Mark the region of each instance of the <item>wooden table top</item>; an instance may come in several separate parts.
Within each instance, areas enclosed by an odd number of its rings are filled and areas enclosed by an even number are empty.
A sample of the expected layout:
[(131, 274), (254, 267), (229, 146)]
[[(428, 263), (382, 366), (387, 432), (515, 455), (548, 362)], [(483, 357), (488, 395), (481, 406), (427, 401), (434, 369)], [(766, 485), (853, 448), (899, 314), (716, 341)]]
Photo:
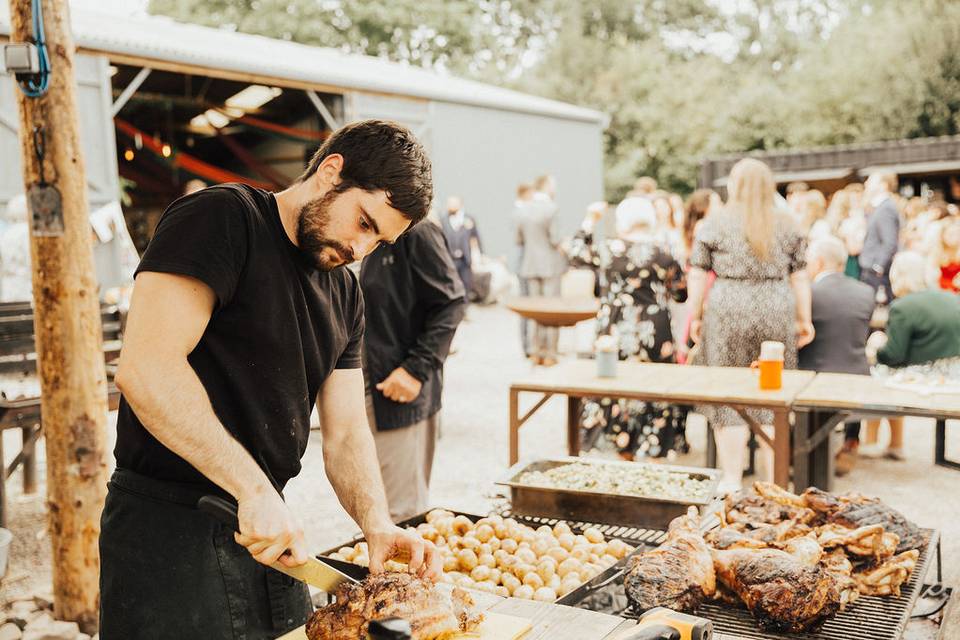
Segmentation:
[(505, 302), (505, 306), (523, 317), (547, 326), (572, 326), (580, 322), (595, 317), (599, 310), (600, 304), (596, 298), (583, 298), (543, 297), (526, 296), (511, 298)]
[(813, 381), (796, 396), (794, 404), (798, 407), (836, 409), (890, 415), (902, 415), (953, 418), (960, 418), (960, 394), (924, 394), (906, 389), (890, 387), (881, 379), (865, 375), (819, 373)]
[(512, 390), (560, 393), (573, 396), (603, 396), (711, 404), (734, 404), (758, 407), (789, 408), (798, 394), (813, 381), (816, 374), (808, 371), (784, 371), (782, 389), (772, 391), (759, 390), (757, 372), (747, 368), (710, 367), (632, 362), (618, 362), (616, 378), (599, 378), (596, 374), (597, 366), (595, 360), (570, 360), (546, 369), (540, 369), (510, 384)]

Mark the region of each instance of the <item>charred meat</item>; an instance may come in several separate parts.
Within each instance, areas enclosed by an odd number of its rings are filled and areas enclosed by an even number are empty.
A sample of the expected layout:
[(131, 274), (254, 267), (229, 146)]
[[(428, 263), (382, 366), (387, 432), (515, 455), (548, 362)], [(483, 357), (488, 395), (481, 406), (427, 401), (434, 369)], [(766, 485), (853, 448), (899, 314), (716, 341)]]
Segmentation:
[(696, 507), (690, 507), (686, 516), (677, 518), (670, 524), (667, 539), (660, 547), (631, 558), (624, 578), (626, 594), (637, 611), (643, 611), (660, 606), (687, 612), (695, 612), (705, 599), (713, 597), (716, 590), (716, 580), (710, 551), (699, 529), (699, 517)]
[(822, 550), (812, 537), (801, 537), (785, 542), (785, 549), (751, 549), (739, 548), (712, 551), (718, 580), (727, 589), (735, 593), (751, 612), (763, 629), (798, 633), (812, 629), (839, 610), (842, 600), (837, 579), (821, 564)]
[(467, 592), (455, 587), (450, 597), (432, 583), (406, 573), (386, 573), (370, 576), (361, 583), (344, 583), (336, 590), (336, 602), (319, 609), (313, 614), (306, 626), (307, 637), (311, 640), (356, 640), (366, 637), (367, 627), (371, 621), (391, 617), (399, 617), (410, 622), (414, 640), (442, 640), (460, 632), (475, 630), (482, 621), (482, 614), (475, 613), (473, 600)]

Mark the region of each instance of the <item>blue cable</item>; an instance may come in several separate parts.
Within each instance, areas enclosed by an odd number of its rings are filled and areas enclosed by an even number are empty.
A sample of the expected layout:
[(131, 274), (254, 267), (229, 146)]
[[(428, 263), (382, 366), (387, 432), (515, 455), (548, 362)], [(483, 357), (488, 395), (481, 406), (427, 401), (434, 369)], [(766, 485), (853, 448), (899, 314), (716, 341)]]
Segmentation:
[(49, 85), (50, 66), (46, 46), (41, 3), (40, 0), (32, 0), (32, 16), (34, 37), (38, 53), (39, 72), (33, 77), (18, 83), (21, 90), (27, 97), (36, 98), (45, 94)]

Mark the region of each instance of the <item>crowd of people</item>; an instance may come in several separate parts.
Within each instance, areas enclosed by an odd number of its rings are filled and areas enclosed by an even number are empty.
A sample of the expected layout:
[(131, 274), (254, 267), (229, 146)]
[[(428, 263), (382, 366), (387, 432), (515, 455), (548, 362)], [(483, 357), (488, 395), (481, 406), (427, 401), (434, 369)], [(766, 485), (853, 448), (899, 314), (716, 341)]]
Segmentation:
[[(596, 321), (596, 334), (614, 336), (622, 360), (744, 367), (757, 359), (761, 342), (772, 340), (785, 344), (785, 367), (830, 372), (868, 374), (874, 364), (893, 369), (960, 357), (960, 211), (937, 195), (907, 198), (900, 196), (896, 174), (878, 173), (829, 193), (793, 182), (781, 196), (770, 168), (755, 158), (738, 161), (730, 174), (724, 199), (712, 189), (699, 189), (686, 198), (661, 190), (653, 178), (641, 177), (620, 204), (593, 203), (572, 240), (559, 242), (553, 180), (548, 176), (519, 188), (513, 217), (522, 254), (518, 272), (524, 294), (557, 295), (565, 269), (589, 269), (595, 274), (600, 308)], [(581, 421), (583, 447), (615, 452), (625, 459), (672, 459), (688, 449), (684, 429), (689, 411), (697, 409), (707, 417), (717, 443), (724, 489), (740, 487), (750, 431), (743, 418), (733, 410), (691, 407), (596, 397), (582, 404)], [(868, 420), (861, 445), (859, 421), (847, 424), (843, 448), (837, 457), (836, 473), (849, 473), (858, 456), (904, 459), (902, 421), (891, 417), (889, 445), (878, 447), (881, 420)], [(525, 354), (536, 364), (553, 365), (556, 361), (557, 330), (523, 324)], [(765, 468), (772, 469), (772, 452), (760, 445)], [(752, 417), (762, 425), (770, 425), (772, 416), (756, 411)]]

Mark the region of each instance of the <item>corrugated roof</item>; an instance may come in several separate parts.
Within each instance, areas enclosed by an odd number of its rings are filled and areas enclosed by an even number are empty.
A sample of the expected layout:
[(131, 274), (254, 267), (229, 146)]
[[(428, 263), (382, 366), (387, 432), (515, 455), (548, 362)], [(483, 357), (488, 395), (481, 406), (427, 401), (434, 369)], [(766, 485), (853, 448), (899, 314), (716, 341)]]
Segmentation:
[[(179, 22), (160, 16), (131, 17), (71, 8), (74, 37), (79, 48), (87, 50), (263, 76), (300, 83), (308, 83), (486, 107), (605, 124), (606, 116), (600, 112), (464, 79), (449, 76), (369, 56), (342, 53), (336, 50)], [(9, 36), (10, 26), (8, 3), (0, 3), (0, 34)]]
[(782, 148), (760, 151), (738, 152), (709, 156), (705, 161), (709, 162), (714, 161), (737, 160), (744, 157), (764, 158), (807, 155), (812, 153), (880, 150), (892, 148), (917, 147), (941, 143), (960, 142), (960, 135), (943, 135), (930, 137), (897, 139), (835, 145), (799, 148)]

